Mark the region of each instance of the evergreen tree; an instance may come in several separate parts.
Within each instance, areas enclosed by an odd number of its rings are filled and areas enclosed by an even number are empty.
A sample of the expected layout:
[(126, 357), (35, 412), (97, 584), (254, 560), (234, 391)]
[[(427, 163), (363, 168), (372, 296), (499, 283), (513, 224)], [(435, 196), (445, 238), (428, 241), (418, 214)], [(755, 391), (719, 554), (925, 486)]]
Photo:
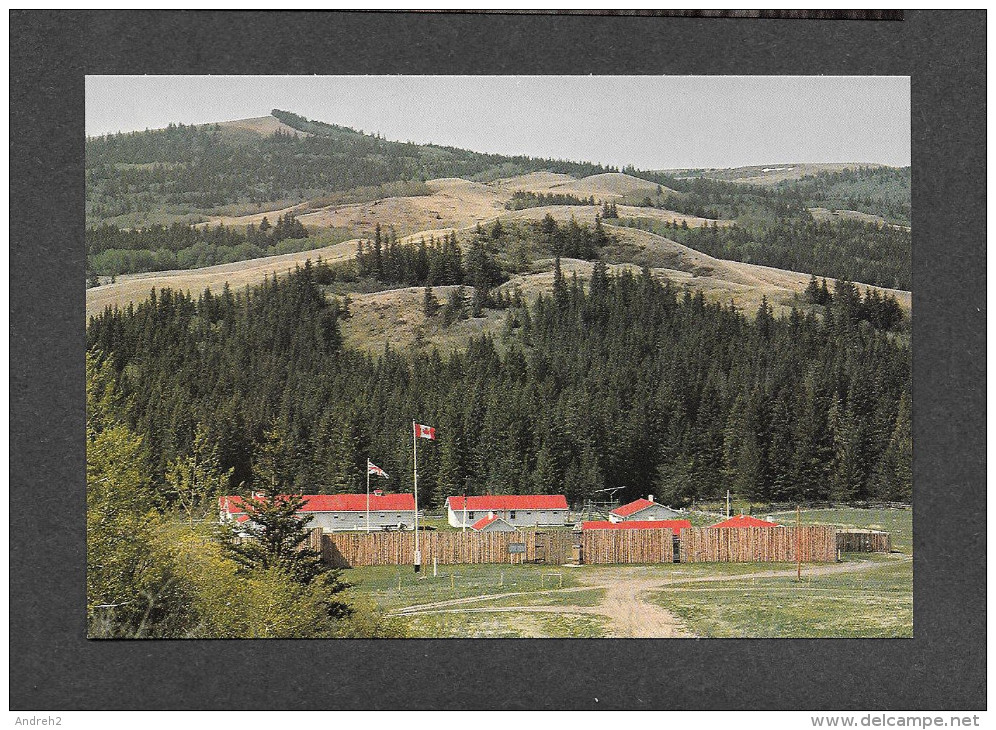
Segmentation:
[(252, 487), (241, 494), (241, 506), (247, 518), (245, 522), (236, 522), (229, 527), (224, 543), (233, 559), (247, 570), (278, 568), (300, 583), (309, 584), (326, 572), (319, 552), (307, 546), (311, 516), (301, 518), (297, 513), (306, 505), (303, 496), (292, 494), (293, 482), (290, 453), (284, 430), (273, 426), (266, 433), (257, 453)]
[(426, 319), (432, 318), (436, 313), (439, 307), (439, 303), (432, 289), (431, 285), (427, 284), (424, 290), (423, 301), (423, 313)]
[(561, 266), (560, 256), (558, 255), (555, 259), (553, 286), (553, 296), (555, 303), (559, 306), (565, 305), (567, 301), (567, 289)]

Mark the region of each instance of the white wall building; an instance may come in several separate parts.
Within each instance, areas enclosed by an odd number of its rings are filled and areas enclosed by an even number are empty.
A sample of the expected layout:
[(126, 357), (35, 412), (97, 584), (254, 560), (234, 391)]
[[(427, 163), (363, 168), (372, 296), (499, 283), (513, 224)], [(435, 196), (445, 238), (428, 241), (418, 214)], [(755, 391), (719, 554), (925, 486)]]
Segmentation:
[[(321, 527), (325, 532), (364, 531), (368, 529), (367, 512), (367, 494), (303, 495), (306, 504), (297, 514), (313, 516), (308, 528)], [(414, 494), (410, 493), (392, 494), (370, 493), (369, 498), (369, 530), (374, 531), (389, 529), (413, 529), (415, 514)], [(235, 521), (242, 522), (248, 519), (242, 506), (242, 498), (237, 496), (224, 496), (219, 498), (220, 522)]]
[(516, 528), (500, 517), (491, 513), (489, 515), (479, 520), (472, 525), (471, 529), (476, 532), (486, 533), (497, 532), (517, 532)]
[(615, 509), (609, 513), (609, 521), (613, 523), (628, 521), (644, 521), (671, 520), (682, 516), (683, 512), (655, 502), (652, 494), (646, 499), (639, 499)]
[(500, 518), (513, 527), (520, 528), (566, 526), (568, 522), (568, 504), (564, 495), (484, 495), (464, 497), (450, 497), (446, 499), (448, 522), (452, 527), (472, 527), (475, 523), (491, 514)]

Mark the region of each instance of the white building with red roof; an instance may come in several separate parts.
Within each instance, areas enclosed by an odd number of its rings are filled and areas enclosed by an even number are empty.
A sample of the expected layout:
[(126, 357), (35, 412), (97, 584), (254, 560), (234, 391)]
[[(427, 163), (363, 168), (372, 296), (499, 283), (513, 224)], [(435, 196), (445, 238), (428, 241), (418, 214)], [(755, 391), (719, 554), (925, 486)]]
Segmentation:
[(486, 533), (495, 532), (516, 532), (516, 528), (505, 520), (490, 512), (489, 515), (479, 520), (472, 525), (471, 529), (476, 532)]
[(567, 525), (569, 512), (568, 504), (565, 495), (483, 495), (463, 497), (448, 497), (446, 501), (449, 525), (456, 527), (471, 527), (480, 520), (491, 515), (498, 517), (514, 528), (551, 527), (562, 527)]
[[(413, 493), (387, 494), (374, 492), (369, 495), (369, 524), (367, 519), (368, 499), (367, 494), (302, 495), (306, 503), (297, 513), (303, 517), (309, 515), (313, 518), (308, 524), (308, 528), (321, 527), (325, 532), (364, 531), (369, 527), (372, 532), (388, 529), (413, 529), (415, 514), (415, 502)], [(240, 496), (221, 496), (219, 500), (220, 522), (245, 522), (248, 518)]]
[(639, 499), (612, 510), (609, 514), (609, 522), (618, 523), (628, 521), (641, 521), (670, 520), (681, 517), (682, 512), (654, 501), (653, 495), (648, 495), (647, 499)]

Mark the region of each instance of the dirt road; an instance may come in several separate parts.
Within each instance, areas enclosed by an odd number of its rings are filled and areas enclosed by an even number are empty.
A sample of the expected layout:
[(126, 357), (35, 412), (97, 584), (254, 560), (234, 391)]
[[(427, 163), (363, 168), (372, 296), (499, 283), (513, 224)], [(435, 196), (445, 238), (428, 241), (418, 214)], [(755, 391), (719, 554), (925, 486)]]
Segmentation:
[[(400, 616), (442, 613), (488, 613), (501, 612), (583, 614), (601, 616), (609, 619), (608, 636), (612, 638), (696, 638), (670, 611), (645, 599), (647, 594), (672, 586), (689, 583), (742, 581), (757, 578), (787, 577), (795, 575), (795, 569), (771, 570), (735, 575), (664, 577), (645, 577), (646, 567), (620, 567), (609, 583), (600, 575), (581, 576), (582, 586), (535, 592), (515, 592), (459, 598), (406, 607), (392, 614)], [(594, 607), (562, 605), (490, 606), (471, 605), (525, 595), (536, 596), (547, 595), (551, 597), (598, 589), (604, 590), (604, 599)], [(855, 572), (882, 566), (880, 562), (862, 561), (819, 565), (807, 565), (805, 571), (808, 576)], [(910, 556), (895, 556), (897, 561), (910, 560)]]

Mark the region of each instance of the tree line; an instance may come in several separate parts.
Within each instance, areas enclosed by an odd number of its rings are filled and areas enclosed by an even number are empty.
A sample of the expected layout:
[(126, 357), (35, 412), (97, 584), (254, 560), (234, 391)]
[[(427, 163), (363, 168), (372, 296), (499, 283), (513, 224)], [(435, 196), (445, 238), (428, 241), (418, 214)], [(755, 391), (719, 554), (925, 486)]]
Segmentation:
[(785, 181), (778, 184), (776, 188), (786, 190), (791, 188), (805, 198), (807, 206), (854, 210), (881, 216), (895, 223), (909, 225), (911, 220), (911, 167), (902, 168), (880, 167), (861, 167), (836, 171), (824, 171), (793, 181)]
[(593, 195), (586, 199), (571, 194), (561, 193), (541, 193), (521, 191), (516, 191), (505, 205), (507, 210), (519, 210), (550, 205), (565, 205), (593, 206), (597, 203)]
[(857, 315), (850, 297), (837, 290), (827, 307), (776, 319), (765, 302), (753, 317), (641, 274), (611, 275), (596, 261), (588, 286), (557, 271), (553, 294), (507, 309), (503, 335), (474, 337), (464, 349), (446, 353), (385, 351), (376, 357), (344, 347), (339, 331), (340, 306), (324, 295), (310, 263), (284, 278), (241, 291), (206, 292), (196, 299), (164, 289), (137, 306), (108, 311), (90, 320), (86, 338), (93, 357), (108, 367), (123, 399), (122, 417), (146, 445), (144, 470), (165, 504), (177, 504), (165, 482), (169, 464), (190, 454), (199, 432), (213, 449), (232, 489), (259, 479), (258, 452), (272, 428), (281, 431), (285, 480), (298, 493), (361, 491), (366, 457), (372, 457), (392, 475), (392, 492), (411, 488), (411, 418), (437, 426), (440, 440), (420, 457), (420, 496), (429, 508), (458, 493), (565, 493), (575, 505), (606, 487), (620, 487), (624, 499), (652, 492), (678, 505), (732, 491), (757, 501), (911, 499), (910, 348), (906, 339), (876, 329)]
[(767, 223), (756, 221), (729, 226), (707, 226), (691, 228), (683, 224), (642, 219), (622, 219), (621, 224), (650, 230), (717, 258), (746, 262), (860, 282), (888, 288), (910, 290), (912, 281), (911, 262), (911, 234), (908, 230), (853, 220), (842, 220), (818, 222), (807, 215), (806, 219)]
[(292, 213), (278, 215), (276, 226), (271, 224), (265, 215), (258, 225), (250, 223), (246, 228), (228, 227), (221, 223), (216, 226), (192, 226), (177, 222), (169, 226), (157, 225), (134, 229), (123, 229), (106, 223), (87, 228), (85, 236), (87, 255), (88, 278), (179, 268), (193, 268), (288, 252), (282, 241), (308, 239), (309, 231)]

